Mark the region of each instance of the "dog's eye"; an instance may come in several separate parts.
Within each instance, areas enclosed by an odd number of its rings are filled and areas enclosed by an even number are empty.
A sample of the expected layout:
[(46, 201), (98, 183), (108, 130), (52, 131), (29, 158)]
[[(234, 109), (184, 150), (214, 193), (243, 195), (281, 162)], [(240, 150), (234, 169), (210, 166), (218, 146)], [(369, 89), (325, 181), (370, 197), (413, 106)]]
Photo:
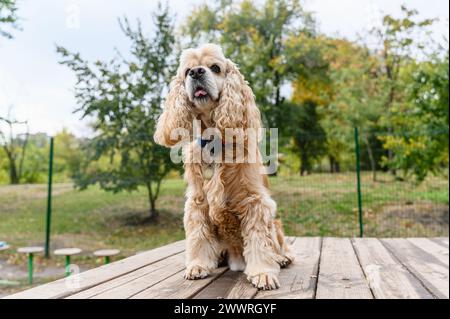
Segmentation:
[(187, 76), (190, 71), (189, 67), (188, 69), (186, 69), (185, 73), (185, 77), (187, 77)]
[(221, 70), (220, 67), (216, 64), (213, 65), (209, 68), (215, 73), (220, 73)]

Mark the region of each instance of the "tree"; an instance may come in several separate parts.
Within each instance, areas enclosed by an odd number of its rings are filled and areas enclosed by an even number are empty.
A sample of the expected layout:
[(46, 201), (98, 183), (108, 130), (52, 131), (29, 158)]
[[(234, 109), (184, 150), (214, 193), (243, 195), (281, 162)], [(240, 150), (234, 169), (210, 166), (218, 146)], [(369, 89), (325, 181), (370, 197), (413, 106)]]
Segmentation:
[[(8, 26), (13, 29), (18, 29), (17, 20), (18, 20), (17, 11), (18, 10), (16, 0), (0, 0), (0, 36), (10, 39), (14, 36), (8, 30)], [(5, 30), (1, 25), (6, 25), (7, 27)]]
[(33, 134), (29, 134), (28, 138), (26, 155), (27, 155), (23, 162), (23, 167), (22, 171), (21, 182), (29, 184), (36, 183), (46, 183), (48, 176), (49, 152), (49, 138), (46, 133), (37, 133)]
[(301, 104), (290, 103), (286, 102), (285, 108), (285, 124), (286, 130), (292, 138), (293, 146), (294, 151), (299, 154), (300, 160), (300, 175), (305, 175), (311, 173), (313, 161), (318, 159), (326, 153), (326, 134), (320, 123), (320, 119), (317, 110), (317, 105), (313, 100), (308, 100)]
[(288, 54), (293, 60), (302, 62), (291, 66), (292, 74), (291, 74), (293, 94), (290, 102), (284, 103), (287, 105), (282, 108), (279, 117), (284, 119), (280, 122), (285, 123), (283, 131), (285, 134), (292, 137), (293, 150), (299, 155), (300, 161), (300, 174), (304, 175), (311, 172), (314, 161), (320, 159), (327, 151), (327, 135), (321, 123), (323, 117), (320, 109), (326, 106), (329, 102), (331, 88), (329, 74), (329, 62), (324, 54), (329, 50), (329, 44), (327, 40), (324, 36), (315, 36), (299, 34), (299, 36), (289, 38), (286, 45)]
[(144, 35), (140, 21), (134, 30), (126, 18), (119, 21), (122, 30), (131, 41), (131, 58), (127, 59), (121, 55), (108, 63), (99, 61), (92, 64), (82, 59), (78, 53), (72, 53), (62, 47), (56, 48), (63, 58), (61, 63), (72, 69), (77, 77), (76, 96), (79, 106), (77, 110), (84, 117), (94, 117), (93, 129), (97, 134), (88, 142), (86, 160), (82, 165), (80, 173), (75, 176), (76, 183), (82, 190), (92, 184), (99, 183), (102, 188), (109, 191), (135, 190), (141, 185), (147, 188), (150, 210), (150, 217), (153, 221), (157, 216), (156, 201), (158, 197), (162, 180), (176, 166), (170, 161), (169, 151), (154, 143), (153, 138), (156, 121), (161, 112), (163, 92), (167, 91), (169, 80), (175, 69), (173, 26), (167, 6), (163, 8), (160, 4), (158, 10), (154, 15), (155, 33), (149, 37)]
[[(376, 180), (376, 172), (379, 167), (378, 163), (381, 156), (375, 149), (377, 140), (373, 135), (372, 131), (377, 131), (382, 113), (385, 94), (383, 90), (379, 59), (371, 53), (367, 47), (342, 39), (330, 39), (333, 49), (326, 55), (330, 62), (329, 74), (331, 86), (329, 104), (322, 110), (325, 114), (323, 124), (328, 136), (328, 140), (330, 156), (330, 162), (339, 163), (345, 153), (354, 154), (354, 145), (353, 130), (355, 126), (361, 128), (363, 145), (368, 156), (369, 166), (373, 175), (373, 180)], [(351, 164), (353, 168), (353, 158)]]
[[(311, 71), (314, 67), (313, 60), (306, 60), (301, 56), (295, 53), (301, 50), (302, 42), (292, 40), (300, 37), (311, 36), (315, 34), (315, 28), (314, 21), (309, 13), (305, 12), (297, 0), (265, 0), (261, 6), (249, 0), (244, 0), (239, 2), (227, 1), (217, 1), (211, 5), (205, 4), (194, 9), (188, 19), (183, 31), (189, 35), (192, 43), (207, 41), (219, 42), (223, 48), (226, 55), (239, 65), (242, 72), (250, 84), (256, 97), (256, 101), (269, 127), (280, 127), (280, 122), (278, 116), (283, 104), (282, 87), (290, 82), (293, 73), (297, 73), (301, 67)], [(315, 72), (304, 72), (305, 76)]]
[(78, 174), (80, 170), (80, 163), (83, 163), (84, 154), (82, 150), (84, 146), (83, 139), (78, 138), (65, 128), (64, 128), (54, 136), (55, 149), (54, 162), (54, 168), (56, 177), (63, 181), (69, 180)]
[[(6, 118), (0, 117), (0, 144), (6, 156), (8, 163), (9, 180), (10, 184), (19, 184), (21, 180), (23, 172), (24, 160), (25, 159), (28, 141), (28, 128), (26, 120), (23, 122), (13, 119), (9, 116)], [(25, 125), (27, 128), (27, 133), (22, 137), (14, 133), (15, 127)], [(2, 131), (2, 123), (7, 126), (8, 134)]]
[[(260, 4), (247, 0), (237, 2), (227, 1), (217, 1), (211, 5), (205, 4), (196, 8), (188, 18), (184, 31), (189, 34), (193, 43), (208, 41), (220, 42), (226, 56), (236, 62), (251, 86), (267, 127), (278, 127), (281, 133), (280, 144), (287, 145), (292, 142), (296, 153), (302, 158), (302, 174), (310, 170), (312, 161), (321, 153), (323, 138), (319, 123), (306, 123), (307, 120), (318, 119), (314, 103), (301, 104), (289, 102), (282, 90), (298, 78), (315, 83), (323, 80), (328, 64), (323, 60), (321, 48), (317, 41), (316, 26), (311, 14), (305, 11), (297, 0), (266, 0)], [(313, 134), (318, 134), (314, 143), (307, 142), (298, 134), (305, 133), (311, 138)], [(317, 153), (309, 147), (317, 147)], [(313, 131), (304, 132), (309, 129)]]
[(444, 58), (435, 55), (431, 61), (411, 62), (400, 74), (408, 84), (405, 90), (407, 103), (397, 105), (391, 117), (396, 130), (396, 134), (383, 137), (386, 146), (394, 151), (396, 155), (389, 163), (394, 169), (402, 169), (405, 178), (412, 173), (418, 181), (423, 181), (430, 172), (435, 173), (448, 167), (449, 137), (449, 64), (448, 52)]
[[(371, 32), (378, 40), (381, 47), (379, 53), (382, 58), (383, 70), (385, 73), (385, 89), (387, 93), (384, 105), (386, 114), (385, 119), (385, 124), (389, 134), (394, 134), (394, 129), (392, 126), (392, 110), (396, 103), (401, 103), (403, 98), (402, 93), (402, 85), (400, 75), (401, 68), (404, 64), (409, 62), (415, 53), (424, 49), (425, 45), (420, 39), (422, 34), (426, 34), (429, 26), (433, 24), (434, 20), (432, 19), (417, 20), (418, 11), (409, 9), (405, 6), (401, 6), (403, 16), (400, 18), (395, 18), (389, 15), (384, 15), (381, 27), (375, 27)], [(388, 147), (388, 159), (387, 164), (393, 161), (394, 153)], [(391, 173), (396, 175), (395, 169), (391, 166)]]
[[(299, 39), (308, 50), (297, 51), (303, 58), (315, 61), (316, 71), (313, 75), (304, 76), (301, 69), (293, 82), (293, 90), (292, 101), (302, 106), (306, 103), (314, 103), (316, 116), (305, 115), (305, 118), (314, 118), (321, 122), (315, 124), (314, 130), (317, 134), (315, 147), (323, 150), (319, 154), (327, 155), (330, 165), (330, 172), (339, 172), (343, 166), (354, 168), (354, 159), (348, 154), (354, 154), (354, 147), (353, 128), (356, 126), (364, 128), (364, 132), (370, 132), (377, 124), (381, 115), (380, 105), (383, 101), (379, 83), (379, 63), (377, 58), (365, 47), (344, 39), (336, 39), (323, 36), (306, 39)], [(376, 155), (373, 149), (372, 139), (367, 134), (363, 134), (367, 151), (370, 161), (370, 166), (376, 178)], [(297, 112), (304, 112), (313, 108), (298, 107)], [(313, 138), (312, 133), (304, 132), (309, 138)]]

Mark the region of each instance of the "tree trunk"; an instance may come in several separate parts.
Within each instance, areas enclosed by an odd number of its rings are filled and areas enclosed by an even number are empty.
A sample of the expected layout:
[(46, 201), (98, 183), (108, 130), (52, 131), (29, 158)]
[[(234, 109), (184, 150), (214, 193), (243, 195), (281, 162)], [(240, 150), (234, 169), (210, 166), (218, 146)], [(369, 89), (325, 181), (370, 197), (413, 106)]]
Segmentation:
[(329, 161), (330, 169), (330, 173), (334, 173), (334, 157), (331, 155), (329, 155)]
[(11, 163), (10, 166), (10, 183), (11, 185), (15, 185), (19, 184), (19, 176), (18, 176), (16, 167), (15, 163)]
[(22, 147), (22, 151), (19, 165), (18, 170), (18, 176), (19, 182), (22, 177), (23, 171), (24, 161), (29, 138), (29, 134), (27, 131)]
[[(389, 163), (392, 163), (394, 156), (393, 151), (390, 149), (388, 149), (388, 159)], [(391, 167), (391, 165), (389, 165), (389, 172), (394, 176), (396, 176), (396, 169)], [(393, 132), (393, 128), (390, 126), (389, 125), (388, 130), (389, 133), (392, 137)]]
[(335, 171), (336, 173), (340, 173), (340, 162), (336, 160), (335, 165)]
[(303, 164), (300, 169), (300, 176), (306, 176), (307, 175), (307, 171), (303, 166)]
[(10, 156), (8, 156), (9, 164), (9, 171), (10, 183), (11, 185), (15, 185), (19, 184), (20, 180), (19, 176), (17, 171), (16, 162), (14, 158)]
[(158, 211), (156, 209), (156, 202), (155, 200), (151, 200), (150, 203), (150, 220), (155, 221), (158, 217)]
[[(390, 116), (391, 108), (395, 100), (395, 85), (396, 77), (394, 74), (395, 66), (396, 65), (392, 66), (388, 63), (389, 59), (389, 53), (388, 49), (386, 42), (384, 44), (384, 54), (386, 74), (388, 79), (389, 79), (390, 83), (388, 98), (385, 105), (389, 118)], [(388, 149), (388, 157), (389, 163), (393, 163), (392, 162), (394, 155), (392, 150)], [(394, 176), (396, 176), (396, 169), (388, 167), (390, 173)], [(393, 131), (393, 127), (389, 124), (388, 129), (388, 133), (392, 135)]]
[(152, 222), (158, 219), (158, 212), (156, 209), (156, 197), (154, 193), (153, 195), (153, 191), (151, 187), (151, 183), (147, 183), (146, 185), (148, 193), (148, 198), (150, 207), (149, 214), (149, 220)]
[(302, 152), (301, 157), (300, 175), (303, 176), (307, 175), (307, 174), (309, 170), (309, 163), (307, 154), (304, 152)]
[(337, 161), (335, 157), (331, 155), (329, 155), (330, 173), (339, 173), (340, 171), (340, 165), (339, 161)]
[(364, 138), (367, 148), (368, 155), (370, 162), (372, 173), (373, 180), (374, 182), (377, 180), (376, 169), (376, 165), (372, 150), (368, 139), (367, 136), (364, 136)]

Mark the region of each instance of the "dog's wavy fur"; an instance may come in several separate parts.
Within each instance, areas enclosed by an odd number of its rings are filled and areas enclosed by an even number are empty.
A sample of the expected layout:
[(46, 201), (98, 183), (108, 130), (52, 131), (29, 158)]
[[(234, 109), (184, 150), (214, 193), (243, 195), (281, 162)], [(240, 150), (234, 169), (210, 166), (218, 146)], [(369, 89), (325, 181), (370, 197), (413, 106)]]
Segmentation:
[[(258, 150), (257, 163), (227, 163), (216, 164), (212, 178), (208, 179), (203, 176), (204, 163), (185, 163), (185, 179), (188, 185), (186, 196), (184, 223), (186, 234), (186, 266), (185, 279), (196, 279), (206, 277), (213, 269), (217, 268), (220, 260), (225, 254), (231, 270), (243, 270), (252, 284), (260, 289), (274, 289), (279, 287), (278, 275), (280, 268), (287, 265), (293, 260), (283, 235), (281, 223), (274, 219), (276, 212), (276, 204), (269, 194), (266, 175), (260, 174), (261, 158)], [(206, 126), (214, 127), (224, 132), (225, 128), (259, 129), (261, 125), (261, 117), (251, 89), (234, 63), (224, 57), (220, 48), (215, 45), (209, 44), (197, 49), (188, 49), (181, 55), (179, 68), (170, 85), (170, 89), (165, 101), (164, 111), (158, 121), (154, 138), (157, 143), (169, 147), (173, 146), (179, 141), (170, 139), (172, 130), (178, 128), (192, 129), (192, 121), (204, 115), (199, 113), (186, 88), (186, 66), (206, 65), (212, 61), (220, 66), (223, 71), (220, 78), (221, 86), (218, 99), (212, 102)], [(185, 148), (184, 157), (192, 157), (202, 148), (193, 140)], [(246, 147), (245, 156), (249, 155)]]

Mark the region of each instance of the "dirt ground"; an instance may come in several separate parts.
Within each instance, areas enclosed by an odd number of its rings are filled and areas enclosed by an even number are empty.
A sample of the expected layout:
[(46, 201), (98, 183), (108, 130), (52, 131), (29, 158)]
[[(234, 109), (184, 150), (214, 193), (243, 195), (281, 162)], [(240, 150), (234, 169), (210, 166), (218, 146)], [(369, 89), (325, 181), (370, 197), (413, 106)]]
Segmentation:
[[(389, 234), (390, 231), (397, 231), (396, 235), (404, 237), (411, 236), (415, 236), (414, 234), (419, 233), (424, 237), (436, 237), (440, 236), (449, 237), (449, 205), (438, 205), (434, 203), (406, 203), (401, 205), (398, 204), (386, 205), (375, 211), (368, 211), (364, 214), (367, 221), (368, 232), (372, 236), (378, 236), (378, 234)], [(397, 235), (401, 230), (402, 233)]]
[[(28, 280), (28, 273), (26, 265), (21, 266), (10, 262), (6, 259), (0, 258), (0, 298), (19, 291), (33, 287), (27, 284)], [(44, 268), (42, 265), (36, 264), (34, 269), (33, 276), (34, 286), (46, 282), (64, 277), (64, 272), (65, 270), (63, 266), (58, 266), (46, 265)], [(84, 271), (88, 268), (80, 267), (80, 271)]]

